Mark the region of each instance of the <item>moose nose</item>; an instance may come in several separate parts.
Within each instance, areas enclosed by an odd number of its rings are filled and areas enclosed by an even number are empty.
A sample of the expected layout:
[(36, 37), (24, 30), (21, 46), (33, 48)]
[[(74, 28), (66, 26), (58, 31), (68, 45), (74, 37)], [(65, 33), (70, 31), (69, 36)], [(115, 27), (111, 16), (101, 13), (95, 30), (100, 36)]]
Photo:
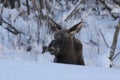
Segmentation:
[(56, 54), (59, 53), (60, 49), (59, 48), (51, 47), (50, 46), (49, 51), (50, 53), (54, 55), (58, 55)]
[(51, 52), (55, 50), (55, 47), (51, 46), (53, 47), (50, 47), (49, 51)]

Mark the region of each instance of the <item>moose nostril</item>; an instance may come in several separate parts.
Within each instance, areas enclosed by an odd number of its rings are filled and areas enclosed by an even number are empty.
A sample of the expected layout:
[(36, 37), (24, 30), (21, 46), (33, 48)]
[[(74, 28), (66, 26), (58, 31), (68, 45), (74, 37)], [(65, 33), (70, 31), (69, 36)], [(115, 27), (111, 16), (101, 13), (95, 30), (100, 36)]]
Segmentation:
[(55, 48), (54, 47), (50, 47), (50, 51), (54, 51)]

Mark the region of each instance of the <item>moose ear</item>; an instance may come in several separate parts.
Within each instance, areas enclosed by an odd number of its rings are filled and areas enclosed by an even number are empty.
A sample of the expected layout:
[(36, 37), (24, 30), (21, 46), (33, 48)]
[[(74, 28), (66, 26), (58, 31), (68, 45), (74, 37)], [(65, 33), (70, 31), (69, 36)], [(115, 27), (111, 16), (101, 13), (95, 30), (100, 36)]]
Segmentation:
[(80, 23), (79, 23), (75, 25), (69, 29), (69, 32), (72, 34), (78, 33), (81, 29), (83, 24), (81, 21)]
[(62, 27), (55, 22), (55, 21), (51, 19), (47, 22), (49, 22), (51, 30), (54, 31), (58, 31), (62, 29)]

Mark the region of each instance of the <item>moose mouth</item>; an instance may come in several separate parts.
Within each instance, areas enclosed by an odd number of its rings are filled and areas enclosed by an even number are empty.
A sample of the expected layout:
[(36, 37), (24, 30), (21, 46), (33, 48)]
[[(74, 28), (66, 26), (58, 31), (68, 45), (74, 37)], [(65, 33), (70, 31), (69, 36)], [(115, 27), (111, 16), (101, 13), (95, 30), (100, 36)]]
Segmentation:
[(49, 51), (51, 55), (57, 55), (59, 53), (60, 49), (58, 48), (53, 47), (49, 48)]
[(60, 48), (56, 48), (53, 46), (51, 47), (43, 46), (43, 50), (42, 53), (49, 52), (50, 52), (51, 55), (56, 55), (60, 52)]

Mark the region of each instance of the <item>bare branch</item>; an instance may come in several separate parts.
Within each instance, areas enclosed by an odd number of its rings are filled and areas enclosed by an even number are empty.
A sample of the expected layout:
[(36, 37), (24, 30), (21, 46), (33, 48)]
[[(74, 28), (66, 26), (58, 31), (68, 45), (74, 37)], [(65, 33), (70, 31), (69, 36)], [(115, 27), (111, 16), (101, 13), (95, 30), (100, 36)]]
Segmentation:
[(119, 34), (119, 30), (120, 24), (119, 22), (118, 26), (117, 26), (115, 31), (113, 40), (111, 48), (109, 60), (110, 59), (111, 61), (115, 53), (117, 43), (117, 39)]
[(1, 16), (1, 22), (2, 22), (8, 25), (9, 26), (4, 28), (15, 35), (22, 34), (20, 33), (25, 34), (23, 33), (18, 30), (13, 26), (9, 23), (4, 20), (3, 19)]

